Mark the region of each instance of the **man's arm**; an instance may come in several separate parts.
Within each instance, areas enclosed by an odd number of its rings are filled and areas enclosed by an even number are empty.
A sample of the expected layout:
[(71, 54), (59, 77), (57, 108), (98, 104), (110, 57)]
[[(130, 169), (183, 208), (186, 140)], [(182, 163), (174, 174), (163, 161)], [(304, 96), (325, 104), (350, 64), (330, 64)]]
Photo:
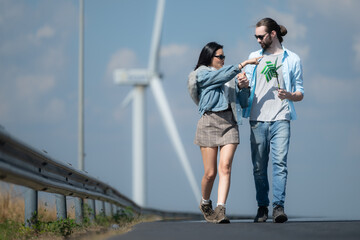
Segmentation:
[(278, 92), (278, 96), (281, 100), (286, 99), (290, 100), (294, 102), (301, 101), (303, 99), (303, 95), (300, 91), (292, 92), (288, 92), (284, 89), (279, 89)]

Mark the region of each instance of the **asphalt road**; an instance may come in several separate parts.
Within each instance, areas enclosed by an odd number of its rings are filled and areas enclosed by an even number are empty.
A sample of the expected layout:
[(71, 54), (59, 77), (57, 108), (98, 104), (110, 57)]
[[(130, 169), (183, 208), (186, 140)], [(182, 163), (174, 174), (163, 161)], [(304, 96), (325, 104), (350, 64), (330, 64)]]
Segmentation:
[(232, 220), (231, 224), (217, 224), (207, 223), (203, 221), (165, 221), (142, 223), (137, 225), (129, 232), (125, 234), (109, 238), (108, 240), (137, 240), (141, 239), (152, 240), (197, 240), (201, 239), (208, 240), (235, 240), (244, 239), (248, 240), (255, 239), (269, 239), (314, 240), (322, 239), (331, 240), (343, 240), (352, 239), (360, 240), (360, 221), (332, 221), (292, 220), (282, 224), (276, 224), (269, 221), (266, 223), (253, 223), (252, 220)]

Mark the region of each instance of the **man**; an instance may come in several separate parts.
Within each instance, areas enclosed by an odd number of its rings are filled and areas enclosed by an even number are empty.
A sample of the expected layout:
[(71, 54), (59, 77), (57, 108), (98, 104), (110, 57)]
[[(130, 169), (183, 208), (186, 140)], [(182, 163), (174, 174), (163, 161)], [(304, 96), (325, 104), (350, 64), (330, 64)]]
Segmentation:
[(246, 74), (250, 81), (251, 91), (248, 108), (243, 112), (243, 116), (250, 119), (250, 123), (251, 133), (250, 137), (254, 179), (256, 188), (256, 198), (258, 205), (258, 212), (253, 222), (266, 222), (268, 216), (269, 196), (269, 185), (267, 173), (268, 162), (270, 153), (273, 168), (272, 175), (273, 196), (272, 200), (273, 212), (273, 222), (280, 223), (286, 222), (288, 218), (284, 211), (285, 193), (287, 178), (287, 156), (289, 147), (290, 133), (290, 120), (296, 120), (296, 115), (293, 102), (302, 101), (304, 93), (303, 86), (302, 68), (300, 58), (294, 53), (283, 47), (282, 43), (287, 31), (285, 27), (277, 24), (272, 18), (265, 18), (256, 23), (255, 36), (262, 49), (250, 54), (249, 58), (263, 56), (258, 65), (250, 65), (246, 67)]

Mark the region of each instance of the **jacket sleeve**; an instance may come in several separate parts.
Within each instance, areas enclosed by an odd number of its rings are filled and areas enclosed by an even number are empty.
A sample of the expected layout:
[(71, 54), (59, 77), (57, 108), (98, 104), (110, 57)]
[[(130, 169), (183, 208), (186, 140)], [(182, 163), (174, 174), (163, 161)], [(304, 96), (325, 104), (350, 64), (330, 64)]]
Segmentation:
[(250, 94), (250, 88), (245, 88), (239, 89), (238, 85), (238, 81), (239, 80), (235, 79), (235, 89), (236, 97), (242, 109), (243, 108), (247, 108), (248, 106), (248, 101)]
[(241, 108), (243, 108), (243, 109), (248, 107), (249, 103), (248, 101), (249, 101), (250, 92), (250, 88), (244, 88), (238, 91), (240, 92), (237, 93), (237, 97), (239, 101)]
[(220, 86), (234, 78), (240, 71), (236, 65), (232, 65), (228, 66), (225, 66), (222, 68), (218, 70), (213, 71), (205, 70), (199, 71), (197, 75), (197, 82), (199, 87), (202, 88), (208, 88), (210, 89), (220, 87)]

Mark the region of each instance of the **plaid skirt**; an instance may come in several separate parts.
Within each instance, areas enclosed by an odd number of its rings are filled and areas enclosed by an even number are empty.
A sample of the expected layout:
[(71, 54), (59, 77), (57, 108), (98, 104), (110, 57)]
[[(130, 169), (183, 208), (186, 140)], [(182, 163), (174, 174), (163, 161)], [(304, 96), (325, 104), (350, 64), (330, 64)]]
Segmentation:
[(204, 113), (202, 117), (198, 121), (196, 134), (195, 138), (194, 143), (202, 147), (213, 147), (222, 146), (228, 144), (239, 144), (239, 137), (238, 126), (234, 118), (231, 108), (230, 109), (218, 112), (208, 112)]

